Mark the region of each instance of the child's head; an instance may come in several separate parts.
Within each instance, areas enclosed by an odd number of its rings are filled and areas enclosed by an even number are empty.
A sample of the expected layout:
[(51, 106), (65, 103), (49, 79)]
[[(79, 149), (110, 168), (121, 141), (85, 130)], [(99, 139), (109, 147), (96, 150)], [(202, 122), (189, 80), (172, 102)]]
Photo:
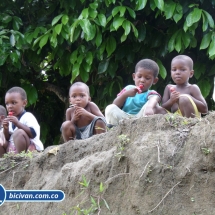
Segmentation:
[(89, 88), (85, 83), (81, 82), (75, 82), (70, 88), (69, 92), (70, 100), (70, 104), (76, 105), (81, 107), (85, 108), (88, 103), (91, 99), (90, 97)]
[(192, 77), (194, 73), (193, 66), (193, 61), (189, 56), (183, 55), (178, 55), (172, 59), (171, 66), (171, 76), (175, 84), (180, 85), (188, 83), (189, 79), (190, 78)]
[(133, 73), (133, 79), (135, 83), (136, 87), (137, 86), (143, 85), (143, 89), (142, 90), (143, 92), (148, 90), (152, 85), (157, 83), (158, 79), (159, 68), (156, 62), (150, 59), (143, 59), (136, 64), (135, 69), (135, 73)]
[(3, 120), (7, 115), (6, 108), (4, 106), (0, 105), (0, 123), (1, 125)]
[(13, 115), (16, 116), (20, 115), (23, 111), (25, 107), (27, 104), (27, 97), (26, 93), (24, 89), (20, 87), (14, 87), (10, 89), (6, 92), (5, 99), (5, 104), (8, 112), (13, 112)]

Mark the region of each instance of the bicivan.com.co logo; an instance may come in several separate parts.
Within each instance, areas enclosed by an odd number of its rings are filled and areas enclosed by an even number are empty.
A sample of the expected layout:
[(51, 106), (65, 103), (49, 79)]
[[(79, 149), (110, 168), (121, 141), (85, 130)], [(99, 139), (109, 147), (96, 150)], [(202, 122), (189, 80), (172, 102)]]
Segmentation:
[(0, 206), (5, 202), (59, 202), (64, 200), (65, 196), (64, 192), (60, 190), (5, 190), (5, 189), (0, 183)]

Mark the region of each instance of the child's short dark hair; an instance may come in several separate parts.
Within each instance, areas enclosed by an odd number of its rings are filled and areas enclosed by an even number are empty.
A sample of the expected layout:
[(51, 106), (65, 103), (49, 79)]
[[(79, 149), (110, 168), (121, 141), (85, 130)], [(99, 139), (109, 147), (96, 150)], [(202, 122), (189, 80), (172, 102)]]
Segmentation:
[(75, 82), (75, 83), (71, 85), (69, 92), (70, 95), (70, 92), (72, 88), (72, 87), (77, 86), (84, 86), (85, 87), (88, 94), (89, 95), (90, 95), (89, 88), (85, 83), (81, 82)]
[(192, 69), (193, 71), (193, 61), (189, 56), (185, 55), (178, 55), (172, 59), (172, 61), (177, 59), (186, 60), (187, 64), (191, 71)]
[(136, 64), (135, 69), (135, 74), (139, 68), (143, 68), (151, 71), (154, 73), (154, 77), (157, 77), (159, 72), (159, 68), (158, 64), (154, 61), (150, 59), (145, 59), (141, 60)]
[(27, 99), (27, 95), (24, 89), (20, 87), (13, 87), (6, 92), (7, 93), (14, 93), (15, 92), (20, 94), (22, 99), (25, 100)]
[(6, 108), (4, 106), (0, 105), (0, 116), (4, 115), (5, 117), (7, 115)]

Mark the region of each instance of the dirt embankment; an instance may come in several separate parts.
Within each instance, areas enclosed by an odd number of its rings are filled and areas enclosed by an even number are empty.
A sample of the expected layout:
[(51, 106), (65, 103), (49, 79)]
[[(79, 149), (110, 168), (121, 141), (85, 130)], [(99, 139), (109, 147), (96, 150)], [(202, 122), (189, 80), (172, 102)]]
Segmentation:
[(48, 190), (61, 190), (66, 194), (63, 202), (25, 202), (21, 203), (11, 202), (5, 202), (0, 208), (0, 214), (25, 214), (44, 215), (48, 214), (59, 215), (83, 214), (118, 215), (134, 215), (138, 214), (167, 215), (210, 215), (215, 214), (215, 155), (214, 151), (215, 135), (215, 113), (213, 112), (203, 119), (188, 119), (167, 115), (160, 115), (134, 120), (125, 120), (118, 126), (103, 134), (94, 136), (86, 140), (73, 141), (65, 143), (59, 146), (52, 146), (46, 149), (43, 153), (35, 154), (32, 159), (9, 156), (0, 160), (0, 183), (8, 190), (37, 190), (41, 189)]

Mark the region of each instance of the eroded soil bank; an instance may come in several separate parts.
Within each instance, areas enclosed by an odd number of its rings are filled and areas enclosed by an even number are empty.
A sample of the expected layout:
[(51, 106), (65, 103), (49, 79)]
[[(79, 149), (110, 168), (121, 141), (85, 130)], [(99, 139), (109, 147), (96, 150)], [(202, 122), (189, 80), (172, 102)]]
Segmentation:
[(8, 190), (37, 190), (41, 189), (48, 190), (61, 190), (66, 194), (63, 202), (25, 202), (21, 203), (11, 202), (5, 202), (0, 208), (0, 214), (16, 214), (25, 215), (34, 214), (42, 215), (51, 214), (55, 215), (86, 214), (88, 209), (89, 214), (112, 215), (160, 214), (167, 215), (204, 215), (210, 215), (215, 214), (215, 159), (214, 155), (215, 131), (215, 112), (211, 113), (203, 119), (187, 119), (170, 115), (160, 115), (134, 120), (125, 120), (118, 126), (103, 134), (94, 136), (86, 140), (71, 141), (58, 146), (50, 146), (42, 153), (35, 153), (32, 159), (25, 157), (9, 156), (0, 160), (0, 183)]

